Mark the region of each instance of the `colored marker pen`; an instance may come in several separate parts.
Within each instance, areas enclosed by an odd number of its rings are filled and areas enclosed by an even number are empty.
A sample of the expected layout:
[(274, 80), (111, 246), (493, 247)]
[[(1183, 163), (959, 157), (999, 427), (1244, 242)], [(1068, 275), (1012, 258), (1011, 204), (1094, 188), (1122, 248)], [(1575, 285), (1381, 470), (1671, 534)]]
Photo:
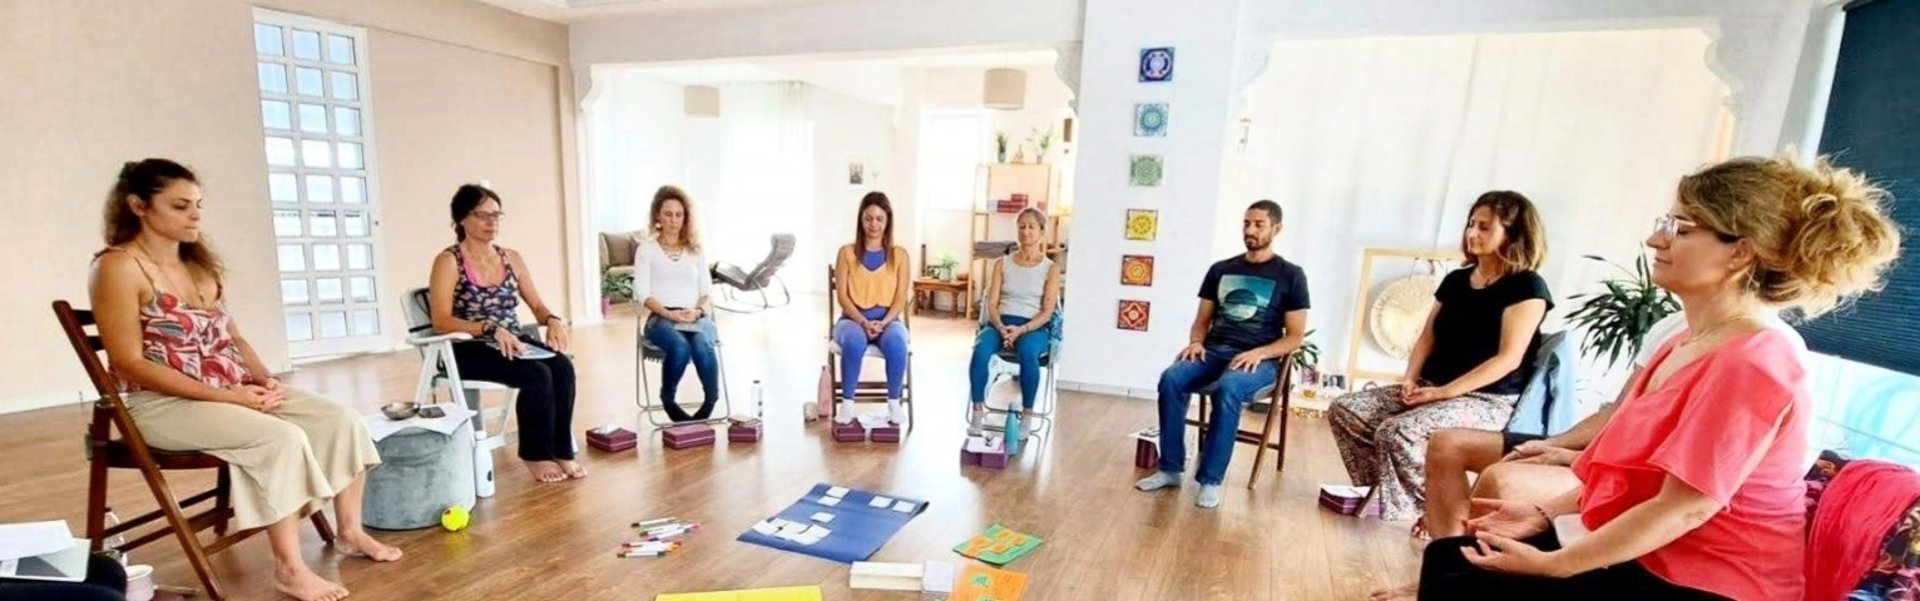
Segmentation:
[(652, 519), (636, 522), (632, 524), (632, 528), (644, 529), (667, 525), (674, 523), (677, 519), (673, 517), (660, 518)]

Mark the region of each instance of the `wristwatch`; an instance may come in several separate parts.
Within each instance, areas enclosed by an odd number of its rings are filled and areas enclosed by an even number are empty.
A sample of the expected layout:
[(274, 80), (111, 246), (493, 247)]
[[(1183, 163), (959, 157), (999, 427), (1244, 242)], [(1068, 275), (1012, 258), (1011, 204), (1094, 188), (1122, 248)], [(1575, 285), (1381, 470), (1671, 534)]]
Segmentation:
[(567, 325), (567, 321), (556, 314), (550, 314), (546, 319), (542, 321), (543, 325), (554, 320), (558, 320), (563, 327)]
[(490, 322), (486, 322), (481, 333), (482, 337), (489, 338), (494, 337), (498, 328), (497, 324)]

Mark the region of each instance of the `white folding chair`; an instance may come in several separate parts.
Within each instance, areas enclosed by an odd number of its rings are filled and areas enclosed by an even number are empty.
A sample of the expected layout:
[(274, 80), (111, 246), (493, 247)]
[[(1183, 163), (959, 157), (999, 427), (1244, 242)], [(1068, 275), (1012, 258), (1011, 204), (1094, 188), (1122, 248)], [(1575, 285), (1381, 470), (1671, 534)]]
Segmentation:
[[(409, 343), (421, 354), (422, 360), (414, 397), (416, 403), (427, 404), (435, 402), (434, 390), (443, 387), (452, 395), (458, 395), (465, 404), (475, 412), (472, 422), (475, 439), (476, 487), (480, 497), (491, 497), (493, 492), (493, 473), (491, 453), (511, 441), (507, 428), (519, 390), (496, 382), (462, 378), (453, 354), (453, 343), (460, 341), (472, 340), (472, 336), (465, 333), (433, 334), (428, 288), (420, 288), (410, 291), (406, 305), (409, 330)], [(505, 400), (499, 407), (490, 410), (486, 408), (481, 394), (484, 390), (504, 392)], [(493, 420), (498, 427), (488, 428), (488, 421)]]
[[(1053, 363), (1061, 354), (1064, 310), (1056, 310), (1048, 325), (1049, 346), (1039, 357), (1038, 366), (1041, 370), (1043, 380), (1036, 396), (1034, 409), (1027, 414), (1032, 424), (1022, 424), (1022, 438), (1040, 438), (1052, 429), (1058, 398), (1057, 370)], [(989, 360), (987, 390), (991, 390), (1002, 381), (1012, 381), (1016, 384), (1021, 369), (1016, 350), (1003, 348)], [(982, 430), (1004, 433), (1006, 415), (1013, 412), (1016, 405), (1011, 403), (1005, 408), (995, 408), (990, 401), (983, 403), (988, 413)], [(983, 299), (979, 308), (980, 324), (984, 327), (989, 327)], [(1064, 308), (1064, 298), (1055, 306)]]

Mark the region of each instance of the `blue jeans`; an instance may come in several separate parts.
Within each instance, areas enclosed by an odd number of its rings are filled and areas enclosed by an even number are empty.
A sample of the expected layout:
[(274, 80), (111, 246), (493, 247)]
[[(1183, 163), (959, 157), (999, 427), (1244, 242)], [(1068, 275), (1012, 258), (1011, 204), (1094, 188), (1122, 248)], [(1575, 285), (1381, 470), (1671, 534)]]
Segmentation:
[(1186, 450), (1184, 435), (1190, 396), (1197, 390), (1218, 380), (1220, 385), (1212, 400), (1210, 425), (1200, 440), (1199, 450), (1200, 458), (1196, 480), (1203, 485), (1221, 483), (1234, 450), (1242, 410), (1246, 402), (1262, 388), (1273, 383), (1276, 376), (1277, 361), (1261, 361), (1253, 372), (1228, 370), (1228, 364), (1243, 350), (1225, 346), (1207, 346), (1203, 357), (1197, 361), (1178, 361), (1163, 371), (1159, 384), (1160, 472), (1180, 473), (1184, 470)]
[(842, 399), (853, 399), (867, 348), (871, 344), (880, 347), (885, 363), (889, 399), (900, 399), (903, 388), (908, 356), (908, 333), (906, 327), (898, 320), (889, 323), (877, 339), (869, 339), (861, 325), (843, 317), (834, 324), (831, 337), (841, 350)]
[[(700, 327), (700, 331), (690, 332), (674, 329), (672, 321), (653, 315), (648, 319), (645, 331), (646, 340), (663, 351), (665, 355), (662, 362), (662, 388), (660, 394), (664, 410), (674, 422), (709, 419), (718, 397), (721, 384), (718, 372), (718, 363), (715, 344), (717, 333), (711, 319), (702, 317), (697, 323)], [(690, 415), (675, 402), (678, 385), (689, 363), (693, 365), (702, 384), (704, 397), (701, 407), (696, 413)]]
[[(1029, 410), (1035, 407), (1040, 379), (1039, 359), (1049, 349), (1052, 334), (1050, 326), (1044, 326), (1018, 337), (1014, 345), (1019, 368), (1018, 378), (1024, 407)], [(993, 357), (1003, 349), (1004, 339), (999, 331), (988, 324), (982, 326), (977, 332), (970, 366), (971, 402), (977, 405), (984, 403), (990, 364)], [(1029, 324), (1030, 318), (1017, 316), (1002, 316), (1001, 320), (1005, 325), (1017, 327)]]

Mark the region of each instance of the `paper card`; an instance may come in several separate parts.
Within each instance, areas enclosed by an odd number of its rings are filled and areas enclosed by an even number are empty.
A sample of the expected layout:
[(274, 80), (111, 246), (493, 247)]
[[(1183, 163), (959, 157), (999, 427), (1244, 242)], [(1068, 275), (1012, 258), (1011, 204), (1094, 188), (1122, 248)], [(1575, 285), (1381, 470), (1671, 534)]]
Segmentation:
[(892, 510), (901, 513), (910, 513), (914, 510), (915, 506), (914, 504), (906, 501), (898, 501), (892, 506)]
[(810, 546), (817, 544), (825, 537), (801, 535), (792, 538), (793, 541), (803, 545)]
[(812, 520), (823, 524), (830, 523), (836, 518), (833, 514), (824, 512), (818, 512), (811, 516)]
[(780, 526), (780, 532), (784, 534), (793, 535), (798, 535), (808, 530), (809, 525), (795, 522), (786, 522)]
[(817, 501), (819, 504), (831, 507), (836, 506), (840, 503), (841, 499), (836, 497), (823, 497)]
[(923, 568), (922, 588), (923, 592), (938, 593), (952, 593), (956, 574), (953, 564), (945, 562), (927, 562)]
[(888, 507), (894, 503), (894, 500), (881, 496), (875, 496), (869, 503), (870, 507), (883, 509)]
[(770, 521), (761, 521), (750, 528), (756, 532), (766, 536), (775, 536), (779, 531), (779, 527), (775, 525)]
[(830, 488), (825, 492), (826, 496), (838, 499), (844, 497), (850, 490), (844, 487), (835, 486)]
[(66, 550), (74, 546), (74, 538), (71, 534), (68, 525), (65, 521), (43, 521), (0, 525), (0, 559), (8, 560), (39, 556)]
[(817, 525), (811, 525), (802, 532), (801, 536), (805, 537), (820, 538), (824, 538), (832, 533), (830, 529)]

